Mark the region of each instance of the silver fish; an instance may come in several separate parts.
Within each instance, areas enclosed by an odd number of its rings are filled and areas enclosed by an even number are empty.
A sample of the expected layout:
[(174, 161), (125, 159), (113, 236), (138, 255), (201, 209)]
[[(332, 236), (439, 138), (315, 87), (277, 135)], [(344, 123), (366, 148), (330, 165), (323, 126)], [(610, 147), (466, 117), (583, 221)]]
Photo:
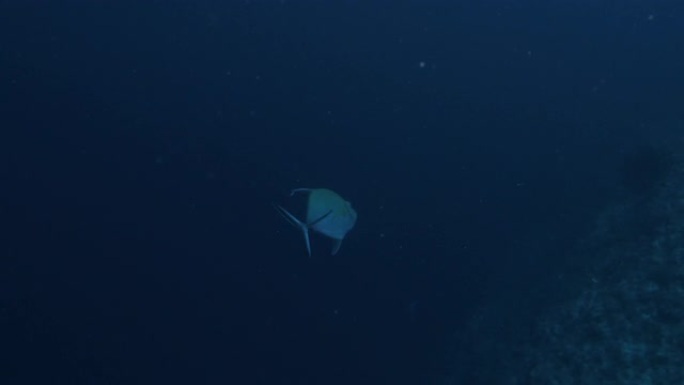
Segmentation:
[(281, 206), (275, 205), (276, 210), (286, 219), (302, 231), (305, 239), (308, 255), (311, 256), (311, 251), (309, 235), (309, 230), (313, 230), (330, 238), (334, 241), (331, 253), (334, 256), (339, 250), (343, 240), (348, 232), (354, 227), (357, 219), (357, 214), (349, 202), (345, 200), (339, 195), (332, 190), (321, 188), (309, 189), (311, 188), (299, 188), (291, 191), (290, 196), (302, 192), (309, 194), (307, 203), (306, 216), (306, 220), (303, 221), (297, 218)]

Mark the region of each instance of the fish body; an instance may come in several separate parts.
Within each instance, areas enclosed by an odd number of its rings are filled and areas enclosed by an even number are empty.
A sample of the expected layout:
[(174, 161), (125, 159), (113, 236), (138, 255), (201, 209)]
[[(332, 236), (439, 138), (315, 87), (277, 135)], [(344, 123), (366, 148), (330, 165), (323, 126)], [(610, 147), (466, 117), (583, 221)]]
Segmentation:
[(351, 204), (334, 191), (323, 188), (309, 189), (311, 188), (300, 188), (291, 191), (291, 196), (297, 193), (308, 193), (305, 221), (300, 220), (281, 206), (275, 206), (278, 211), (292, 224), (301, 229), (304, 235), (308, 254), (311, 255), (309, 229), (333, 239), (333, 244), (331, 254), (335, 254), (339, 251), (342, 242), (346, 235), (355, 225), (357, 218), (357, 214)]

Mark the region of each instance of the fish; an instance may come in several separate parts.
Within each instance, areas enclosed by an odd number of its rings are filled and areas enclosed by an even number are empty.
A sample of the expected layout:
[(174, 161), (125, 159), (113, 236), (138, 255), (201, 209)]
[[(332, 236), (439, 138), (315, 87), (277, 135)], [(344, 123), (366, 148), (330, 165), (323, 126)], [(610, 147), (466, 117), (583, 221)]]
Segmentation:
[(289, 222), (300, 229), (304, 236), (308, 255), (311, 256), (311, 250), (309, 232), (311, 230), (321, 234), (332, 239), (333, 243), (331, 253), (333, 255), (337, 254), (347, 233), (354, 227), (357, 219), (357, 213), (354, 209), (351, 204), (334, 191), (323, 188), (298, 188), (291, 191), (290, 196), (300, 193), (308, 193), (308, 197), (306, 205), (306, 215), (305, 220), (300, 220), (284, 208), (278, 205), (273, 204), (277, 211)]

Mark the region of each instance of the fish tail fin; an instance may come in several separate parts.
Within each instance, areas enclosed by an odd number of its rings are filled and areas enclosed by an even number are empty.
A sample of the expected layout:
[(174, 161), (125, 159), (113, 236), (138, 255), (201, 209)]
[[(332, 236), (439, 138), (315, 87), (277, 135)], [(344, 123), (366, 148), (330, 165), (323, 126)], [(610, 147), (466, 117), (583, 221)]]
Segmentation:
[(304, 236), (307, 249), (308, 256), (311, 257), (311, 249), (310, 245), (309, 232), (307, 227), (303, 227), (302, 230)]
[(304, 236), (305, 241), (309, 258), (311, 255), (311, 251), (309, 233), (309, 228), (307, 224), (303, 222), (298, 219), (288, 211), (282, 207), (274, 204), (275, 209), (290, 223), (301, 230)]

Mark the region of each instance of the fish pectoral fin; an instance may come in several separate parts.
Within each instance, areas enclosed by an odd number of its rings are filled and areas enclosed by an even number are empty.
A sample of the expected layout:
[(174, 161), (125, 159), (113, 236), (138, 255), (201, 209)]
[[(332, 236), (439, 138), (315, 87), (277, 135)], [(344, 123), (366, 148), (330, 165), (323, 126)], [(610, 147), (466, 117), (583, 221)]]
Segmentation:
[(328, 212), (317, 219), (313, 221), (308, 224), (308, 227), (312, 227), (327, 217), (332, 213), (332, 210), (329, 210)]
[(342, 243), (342, 239), (333, 239), (333, 244), (331, 252), (331, 255), (336, 255), (336, 254), (339, 250), (341, 247)]

